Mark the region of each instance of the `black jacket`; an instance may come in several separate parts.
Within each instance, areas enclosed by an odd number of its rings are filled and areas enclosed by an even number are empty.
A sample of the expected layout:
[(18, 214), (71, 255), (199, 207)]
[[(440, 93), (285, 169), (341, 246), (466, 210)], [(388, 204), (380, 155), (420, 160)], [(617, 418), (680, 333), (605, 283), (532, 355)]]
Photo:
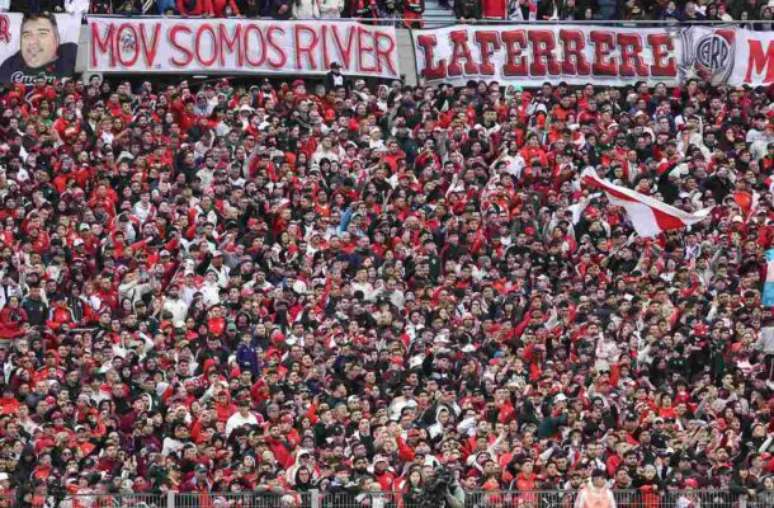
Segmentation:
[[(333, 71), (329, 71), (325, 76), (324, 81), (324, 85), (327, 91), (334, 90), (337, 86), (335, 80), (336, 76)], [(347, 79), (340, 73), (341, 81), (338, 86), (343, 86), (348, 89)]]
[(454, 5), (454, 10), (455, 14), (458, 18), (473, 19), (481, 19), (482, 9), (480, 0), (455, 0)]
[(15, 83), (22, 82), (26, 84), (31, 84), (38, 77), (42, 75), (48, 78), (57, 78), (69, 76), (73, 74), (75, 66), (77, 50), (77, 44), (73, 43), (64, 43), (59, 45), (58, 52), (58, 58), (49, 64), (35, 68), (28, 67), (22, 58), (21, 51), (18, 51), (13, 55), (5, 60), (0, 67), (0, 83), (7, 83), (11, 82)]
[(27, 298), (21, 304), (28, 316), (28, 321), (30, 325), (37, 326), (44, 325), (48, 317), (48, 309), (44, 301)]

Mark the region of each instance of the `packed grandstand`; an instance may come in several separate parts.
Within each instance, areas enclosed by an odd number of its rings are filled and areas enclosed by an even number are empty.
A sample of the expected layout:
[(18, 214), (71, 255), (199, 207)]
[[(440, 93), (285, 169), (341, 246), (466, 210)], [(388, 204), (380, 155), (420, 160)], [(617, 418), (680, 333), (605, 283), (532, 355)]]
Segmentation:
[[(490, 79), (418, 84), (353, 75), (333, 61), (317, 79), (247, 77), (194, 79), (189, 76), (148, 80), (115, 74), (83, 79), (61, 78), (65, 70), (31, 64), (46, 51), (46, 32), (1, 68), (23, 77), (0, 88), (0, 506), (88, 508), (151, 505), (170, 508), (358, 507), (389, 508), (771, 508), (774, 502), (774, 249), (774, 84), (731, 85), (708, 75), (667, 84), (624, 77), (624, 83), (574, 85), (542, 78), (528, 86)], [(63, 54), (65, 24), (32, 16), (37, 31), (59, 30), (51, 51)], [(742, 5), (711, 4), (723, 13), (764, 8), (753, 0)], [(542, 2), (520, 2), (530, 13), (546, 12)], [(162, 2), (126, 2), (142, 11)], [(617, 14), (647, 7), (628, 1)], [(222, 9), (245, 7), (234, 1), (212, 3)], [(201, 1), (163, 4), (193, 9)], [(92, 11), (112, 2), (92, 2)]]

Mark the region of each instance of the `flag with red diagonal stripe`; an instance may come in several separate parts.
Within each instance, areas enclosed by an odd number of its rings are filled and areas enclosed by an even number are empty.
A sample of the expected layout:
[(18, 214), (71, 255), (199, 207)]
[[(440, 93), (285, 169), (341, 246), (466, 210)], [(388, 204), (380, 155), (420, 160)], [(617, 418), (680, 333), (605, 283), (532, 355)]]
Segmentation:
[(628, 188), (614, 184), (599, 177), (593, 169), (588, 168), (582, 172), (582, 183), (586, 186), (603, 191), (611, 203), (624, 208), (637, 234), (643, 237), (654, 237), (667, 230), (681, 229), (699, 222), (709, 216), (712, 208), (707, 208), (691, 213), (679, 209)]

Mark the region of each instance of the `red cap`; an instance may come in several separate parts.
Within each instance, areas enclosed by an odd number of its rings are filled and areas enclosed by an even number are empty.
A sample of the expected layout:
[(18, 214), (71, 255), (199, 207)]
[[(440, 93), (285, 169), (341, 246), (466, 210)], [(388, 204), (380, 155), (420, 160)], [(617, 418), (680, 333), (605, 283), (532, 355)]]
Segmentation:
[(204, 362), (203, 367), (204, 372), (209, 372), (210, 369), (216, 369), (217, 363), (214, 359), (210, 358)]

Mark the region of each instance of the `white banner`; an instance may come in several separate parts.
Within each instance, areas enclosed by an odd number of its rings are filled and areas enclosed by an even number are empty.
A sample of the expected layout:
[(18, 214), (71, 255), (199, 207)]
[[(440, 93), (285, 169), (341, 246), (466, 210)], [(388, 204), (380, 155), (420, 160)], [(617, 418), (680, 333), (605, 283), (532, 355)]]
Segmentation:
[(537, 86), (543, 81), (564, 81), (572, 85), (596, 84), (603, 85), (626, 85), (638, 81), (675, 85), (694, 77), (717, 85), (727, 83), (736, 86), (747, 84), (755, 86), (774, 82), (774, 40), (771, 32), (757, 32), (727, 27), (692, 26), (688, 27), (632, 28), (580, 25), (529, 25), (479, 26), (465, 25), (414, 31), (413, 38), (418, 75), (428, 82), (448, 82), (460, 84), (472, 79), (492, 80), (525, 86)]
[(67, 14), (49, 15), (24, 15), (17, 13), (0, 13), (0, 83), (21, 83), (30, 84), (42, 76), (47, 81), (73, 75), (75, 65), (82, 17)]
[(161, 18), (147, 19), (90, 17), (88, 21), (90, 45), (87, 68), (91, 71), (133, 73), (242, 73), (316, 75), (328, 73), (332, 62), (340, 63), (344, 74), (389, 78), (399, 77), (396, 35), (394, 28), (324, 20), (309, 22), (296, 21), (286, 22), (240, 19), (189, 19)]
[(741, 30), (737, 36), (741, 41), (736, 44), (736, 64), (730, 84), (736, 85), (747, 84), (753, 86), (774, 84), (774, 32), (769, 31), (765, 32)]

